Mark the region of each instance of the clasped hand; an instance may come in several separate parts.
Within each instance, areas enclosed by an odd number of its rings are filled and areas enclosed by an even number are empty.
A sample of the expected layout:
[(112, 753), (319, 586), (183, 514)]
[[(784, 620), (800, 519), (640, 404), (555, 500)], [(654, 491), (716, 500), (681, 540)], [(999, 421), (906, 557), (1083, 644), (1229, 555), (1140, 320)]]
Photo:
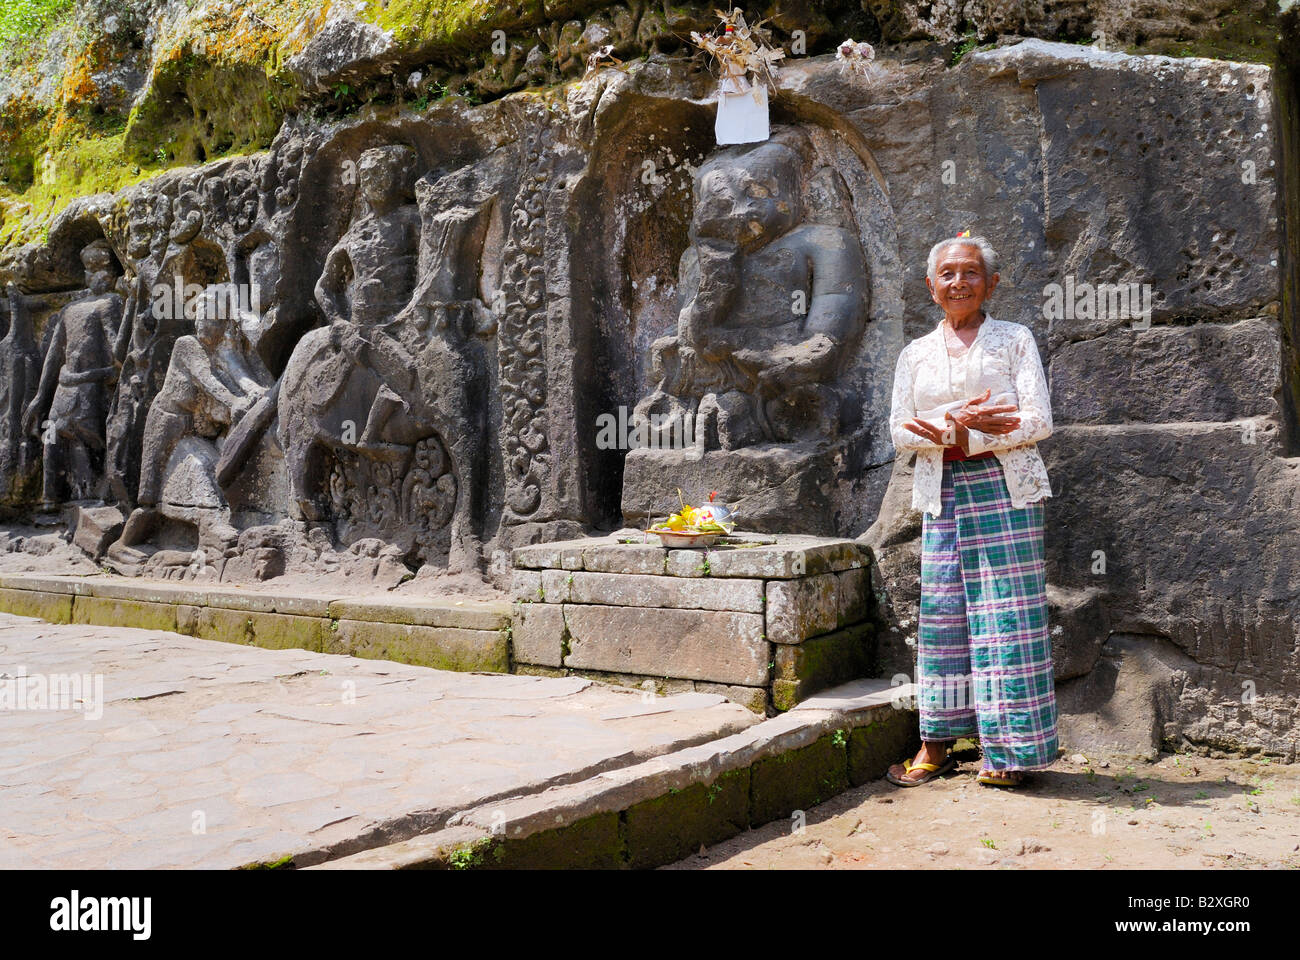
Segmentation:
[(945, 413), (945, 419), (949, 425), (947, 429), (940, 429), (925, 421), (915, 418), (904, 424), (906, 429), (941, 446), (960, 446), (963, 450), (967, 448), (970, 429), (990, 434), (999, 435), (1008, 434), (1020, 426), (1020, 418), (1012, 415), (1018, 411), (1017, 404), (1003, 404), (985, 405), (991, 396), (991, 390), (987, 389), (983, 395), (967, 400), (958, 411)]

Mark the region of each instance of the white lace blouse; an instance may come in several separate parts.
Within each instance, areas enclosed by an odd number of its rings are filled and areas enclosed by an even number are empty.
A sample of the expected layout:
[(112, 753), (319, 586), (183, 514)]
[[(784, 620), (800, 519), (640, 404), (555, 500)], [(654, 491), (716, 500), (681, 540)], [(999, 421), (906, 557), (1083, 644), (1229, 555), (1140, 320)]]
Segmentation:
[(897, 451), (916, 451), (912, 505), (937, 517), (941, 514), (941, 491), (944, 447), (909, 431), (902, 425), (917, 416), (945, 430), (944, 410), (956, 410), (966, 400), (983, 394), (986, 388), (992, 393), (988, 403), (1016, 402), (1021, 426), (1009, 434), (995, 435), (969, 429), (969, 454), (992, 451), (1001, 464), (1013, 506), (1018, 508), (1052, 495), (1045, 466), (1035, 444), (1051, 434), (1053, 427), (1047, 383), (1033, 334), (1025, 325), (997, 320), (987, 314), (962, 362), (949, 356), (941, 322), (933, 331), (909, 343), (900, 354), (895, 373), (890, 422), (893, 443)]

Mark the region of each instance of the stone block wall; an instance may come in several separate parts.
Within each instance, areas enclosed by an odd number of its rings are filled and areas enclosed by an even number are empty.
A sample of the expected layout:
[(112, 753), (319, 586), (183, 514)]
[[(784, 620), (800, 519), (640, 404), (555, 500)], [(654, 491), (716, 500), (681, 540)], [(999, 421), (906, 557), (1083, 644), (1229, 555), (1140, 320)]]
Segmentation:
[(710, 548), (668, 549), (635, 534), (530, 545), (514, 549), (512, 653), (516, 669), (582, 674), (670, 692), (691, 689), (720, 693), (755, 710), (786, 710), (817, 690), (871, 674), (876, 661), (868, 551), (852, 541), (791, 535), (725, 537)]

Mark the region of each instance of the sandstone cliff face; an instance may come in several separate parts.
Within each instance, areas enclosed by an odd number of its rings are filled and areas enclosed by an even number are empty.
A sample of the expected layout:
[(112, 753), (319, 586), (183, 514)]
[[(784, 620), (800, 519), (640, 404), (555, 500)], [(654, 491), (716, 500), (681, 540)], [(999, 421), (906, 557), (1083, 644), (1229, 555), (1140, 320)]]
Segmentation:
[[(665, 373), (650, 366), (655, 344), (675, 333), (691, 262), (701, 169), (751, 162), (713, 144), (712, 78), (677, 38), (712, 22), (707, 8), (594, 4), (437, 7), (393, 0), (386, 6), (328, 4), (307, 15), (292, 4), (89, 4), (75, 20), (97, 40), (63, 48), (56, 25), (27, 78), (0, 89), (9, 185), (0, 280), (13, 284), (0, 356), (10, 383), (0, 431), (5, 507), (21, 518), (48, 501), (84, 500), (78, 522), (104, 524), (121, 546), (104, 559), (124, 572), (242, 579), (350, 565), (388, 583), (423, 565), (502, 573), (509, 546), (633, 522), (671, 503), (675, 476), (729, 490), (758, 527), (865, 537), (878, 554), (877, 586), (888, 618), (886, 664), (910, 672), (921, 522), (910, 506), (910, 463), (892, 450), (885, 424), (897, 352), (938, 321), (923, 281), (928, 246), (966, 227), (990, 238), (1003, 258), (992, 313), (1033, 329), (1051, 384), (1057, 433), (1041, 446), (1053, 480), (1047, 537), (1057, 671), (1067, 715), (1124, 712), (1124, 730), (1078, 725), (1078, 736), (1146, 751), (1163, 740), (1295, 755), (1300, 562), (1293, 259), (1284, 228), (1294, 129), (1288, 66), (1172, 55), (1201, 49), (1245, 58), (1279, 30), (1259, 6), (1195, 3), (1124, 7), (1103, 3), (810, 5), (769, 10), (783, 40), (804, 29), (809, 51), (783, 67), (772, 112), (804, 221), (772, 228), (772, 251), (826, 235), (861, 259), (860, 325), (792, 417), (836, 408), (824, 440), (772, 421), (751, 437), (736, 408), (720, 403), (702, 460), (661, 460), (601, 442), (601, 424), (651, 397)], [(99, 380), (101, 445), (32, 438), (21, 423), (67, 305), (109, 338), (118, 366)], [(158, 308), (161, 289), (219, 284), (259, 293), (208, 334), (193, 311)], [(1044, 308), (1054, 290), (1148, 289), (1150, 316)], [(790, 290), (740, 280), (722, 291), (745, 317), (789, 312)], [(879, 44), (877, 65), (855, 76), (823, 52), (847, 32)], [(586, 70), (587, 55), (608, 44), (626, 64)], [(77, 57), (96, 59), (75, 91), (67, 81)], [(1107, 49), (1031, 38), (1099, 36)], [(90, 280), (107, 246), (106, 292)]]

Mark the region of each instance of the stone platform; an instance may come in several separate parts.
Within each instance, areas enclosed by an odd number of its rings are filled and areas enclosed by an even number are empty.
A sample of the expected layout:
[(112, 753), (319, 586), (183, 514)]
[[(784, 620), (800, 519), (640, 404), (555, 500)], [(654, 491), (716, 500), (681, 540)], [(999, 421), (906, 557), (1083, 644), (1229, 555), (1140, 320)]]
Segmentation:
[(695, 692), (720, 695), (761, 715), (787, 710), (819, 689), (873, 675), (876, 660), (869, 550), (855, 541), (791, 535), (746, 535), (724, 538), (708, 549), (665, 549), (638, 532), (525, 546), (514, 549), (513, 602), (384, 594), (344, 597), (322, 592), (262, 592), (235, 587), (105, 576), (0, 574), (0, 611), (60, 623), (142, 628), (273, 649), (294, 648), (452, 670), (580, 677), (667, 694)]
[(708, 548), (669, 549), (640, 533), (523, 546), (512, 551), (514, 608), (512, 629), (514, 657), (519, 672), (599, 674), (632, 682), (653, 682), (661, 692), (684, 688), (717, 692), (756, 711), (788, 709), (817, 690), (873, 674), (875, 657), (869, 549), (851, 540), (792, 535), (741, 535), (723, 538)]
[(0, 574), (0, 611), (60, 623), (79, 623), (170, 631), (200, 638), (253, 645), (273, 649), (299, 648), (312, 651), (394, 661), (449, 670), (510, 672), (509, 639), (509, 604), (502, 602), (379, 595), (341, 598), (321, 592), (263, 593), (226, 586), (206, 586), (108, 576), (101, 577)]

